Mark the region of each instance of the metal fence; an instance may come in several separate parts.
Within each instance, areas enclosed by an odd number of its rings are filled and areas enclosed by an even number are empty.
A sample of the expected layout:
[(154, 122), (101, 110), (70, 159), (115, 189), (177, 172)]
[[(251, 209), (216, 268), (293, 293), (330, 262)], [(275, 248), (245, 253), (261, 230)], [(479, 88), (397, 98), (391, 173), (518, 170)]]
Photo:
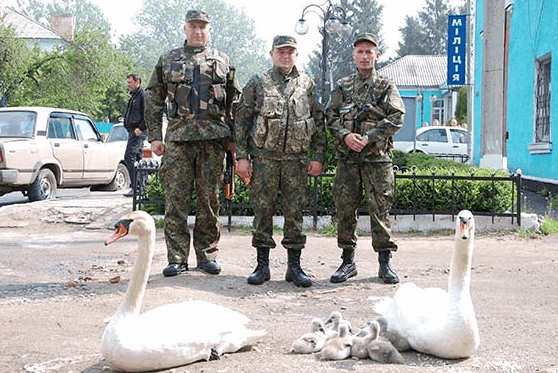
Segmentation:
[[(521, 173), (502, 175), (495, 171), (490, 176), (482, 176), (472, 172), (466, 176), (455, 175), (455, 171), (448, 175), (436, 174), (437, 170), (433, 169), (429, 175), (417, 174), (417, 167), (399, 169), (394, 165), (396, 198), (390, 214), (394, 216), (401, 215), (431, 215), (434, 222), (436, 215), (456, 215), (462, 208), (468, 208), (476, 215), (492, 217), (493, 223), (495, 217), (509, 217), (513, 225), (514, 221), (521, 226)], [(315, 177), (308, 177), (308, 183), (310, 198), (303, 211), (306, 216), (312, 216), (315, 229), (319, 216), (336, 214), (331, 195), (332, 178), (334, 174), (326, 173)], [(133, 210), (139, 209), (143, 205), (157, 205), (162, 212), (165, 201), (151, 198), (146, 191), (148, 177), (157, 173), (158, 165), (139, 162), (136, 169), (136, 179), (133, 188), (137, 191), (133, 198)], [(483, 210), (463, 206), (467, 199), (467, 189), (463, 187), (464, 181), (470, 183), (484, 183), (483, 191), (486, 202)], [(227, 215), (230, 227), (233, 211), (242, 211), (242, 215), (251, 215), (252, 211), (251, 206), (246, 203), (241, 204), (223, 200), (223, 215)], [(504, 212), (498, 207), (496, 196), (502, 183), (511, 189), (511, 195), (510, 200), (504, 202), (508, 207)], [(398, 185), (406, 182), (411, 184), (412, 193), (403, 199), (397, 195)], [(363, 196), (361, 205), (358, 211), (359, 215), (368, 215), (367, 199)], [(443, 201), (443, 208), (438, 207), (431, 203), (425, 205), (424, 201)]]

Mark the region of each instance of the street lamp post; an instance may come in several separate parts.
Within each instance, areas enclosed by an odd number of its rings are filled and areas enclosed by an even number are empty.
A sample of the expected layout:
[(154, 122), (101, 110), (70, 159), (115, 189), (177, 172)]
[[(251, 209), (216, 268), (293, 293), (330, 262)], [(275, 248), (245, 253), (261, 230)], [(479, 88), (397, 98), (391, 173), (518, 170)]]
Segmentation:
[(327, 2), (321, 5), (313, 4), (308, 5), (303, 9), (301, 18), (297, 22), (295, 25), (295, 32), (300, 35), (304, 35), (308, 32), (309, 26), (304, 17), (307, 11), (315, 9), (320, 11), (323, 24), (320, 30), (322, 37), (322, 59), (321, 63), (322, 95), (322, 101), (326, 97), (327, 91), (326, 87), (327, 75), (327, 55), (329, 34), (336, 34), (346, 38), (350, 36), (352, 31), (352, 27), (348, 23), (345, 9), (340, 6), (332, 4), (333, 3), (329, 0)]

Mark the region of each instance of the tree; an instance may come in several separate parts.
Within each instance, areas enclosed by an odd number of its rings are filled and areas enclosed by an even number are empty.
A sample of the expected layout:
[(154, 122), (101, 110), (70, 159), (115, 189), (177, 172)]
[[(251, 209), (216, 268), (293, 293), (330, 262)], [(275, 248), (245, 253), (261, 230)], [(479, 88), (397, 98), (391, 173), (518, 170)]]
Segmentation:
[[(458, 14), (458, 9), (449, 6), (449, 0), (426, 0), (426, 4), (422, 11), (419, 12), (417, 17), (406, 16), (405, 21), (406, 25), (400, 29), (403, 41), (399, 43), (399, 48), (397, 52), (397, 59), (407, 55), (443, 55), (447, 53), (447, 30), (448, 14)], [(460, 11), (463, 11), (463, 6)]]
[(188, 1), (172, 0), (161, 2), (157, 0), (145, 0), (141, 12), (136, 18), (141, 30), (129, 36), (121, 37), (120, 42), (120, 47), (139, 61), (145, 70), (152, 71), (160, 55), (166, 51), (183, 45), (184, 41), (183, 27), (185, 14), (188, 10), (197, 8), (204, 9), (209, 13), (213, 30), (209, 44), (229, 55), (237, 68), (237, 77), (241, 85), (245, 84), (254, 72), (261, 72), (269, 66), (265, 50), (265, 42), (256, 36), (254, 21), (243, 11), (239, 11), (220, 0), (192, 0)]
[(32, 53), (28, 48), (24, 41), (16, 37), (15, 30), (11, 27), (4, 26), (4, 24), (0, 23), (0, 81), (3, 85), (8, 103), (11, 103), (12, 99), (16, 99), (18, 91), (22, 83), (21, 77), (25, 74), (29, 60), (31, 59)]
[(83, 111), (100, 120), (113, 120), (122, 115), (128, 98), (125, 82), (125, 76), (134, 69), (131, 58), (116, 49), (109, 41), (107, 36), (100, 31), (84, 30), (76, 33), (72, 42), (65, 47), (50, 53), (44, 54), (28, 70), (27, 74), (30, 78), (28, 84), (34, 83), (34, 96), (29, 98), (33, 105), (59, 107)]
[(101, 9), (96, 5), (86, 0), (58, 0), (52, 3), (46, 3), (42, 0), (29, 0), (27, 6), (20, 4), (18, 11), (29, 16), (29, 17), (46, 26), (50, 24), (50, 15), (59, 13), (64, 14), (73, 14), (75, 18), (75, 32), (79, 32), (86, 29), (91, 30), (97, 30), (108, 36), (110, 33), (110, 24)]
[[(351, 35), (346, 39), (336, 35), (328, 35), (328, 45), (326, 59), (328, 65), (327, 68), (326, 81), (322, 83), (322, 53), (321, 46), (317, 46), (317, 50), (313, 52), (306, 68), (315, 81), (319, 92), (326, 94), (323, 99), (324, 103), (328, 100), (331, 89), (337, 80), (344, 76), (350, 75), (355, 72), (355, 66), (352, 55), (353, 49), (353, 41), (358, 34), (366, 32), (372, 33), (379, 36), (381, 45), (381, 15), (383, 10), (383, 6), (378, 4), (377, 0), (359, 0), (353, 1), (345, 0), (341, 0), (340, 6), (346, 11), (347, 16), (347, 20), (353, 29)], [(318, 26), (323, 36), (323, 24)], [(379, 50), (383, 50), (382, 45)]]

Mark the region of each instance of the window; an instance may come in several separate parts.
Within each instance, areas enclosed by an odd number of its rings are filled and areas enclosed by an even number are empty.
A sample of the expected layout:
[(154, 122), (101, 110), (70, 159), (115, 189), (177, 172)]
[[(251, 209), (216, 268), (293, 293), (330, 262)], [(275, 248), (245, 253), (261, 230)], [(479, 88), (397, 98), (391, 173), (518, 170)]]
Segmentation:
[(536, 103), (534, 143), (541, 142), (546, 142), (550, 141), (550, 98), (551, 60), (549, 56), (537, 61), (536, 92)]
[(428, 130), (417, 136), (417, 140), (419, 141), (423, 141), (442, 142), (447, 143), (448, 141), (447, 133), (445, 128), (442, 128), (438, 129), (432, 129)]
[(99, 140), (97, 134), (93, 128), (93, 124), (84, 119), (80, 118), (75, 118), (76, 130), (78, 134), (78, 138), (81, 140), (90, 141), (95, 141)]
[(49, 120), (48, 134), (47, 137), (52, 139), (56, 138), (57, 139), (75, 139), (75, 135), (72, 127), (70, 118), (64, 117), (51, 117)]
[(533, 140), (534, 143), (529, 146), (529, 150), (534, 154), (539, 153), (547, 153), (551, 150), (550, 139), (550, 114), (551, 92), (551, 56), (547, 55), (537, 60), (536, 61), (535, 106)]

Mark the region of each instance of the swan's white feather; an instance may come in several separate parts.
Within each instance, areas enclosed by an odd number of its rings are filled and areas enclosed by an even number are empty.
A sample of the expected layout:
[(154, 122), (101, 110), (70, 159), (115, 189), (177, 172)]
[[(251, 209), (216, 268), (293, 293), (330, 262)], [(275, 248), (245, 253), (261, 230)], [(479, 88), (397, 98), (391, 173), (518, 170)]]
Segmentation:
[(136, 211), (125, 215), (126, 219), (136, 219), (130, 225), (130, 233), (139, 235), (138, 256), (123, 304), (109, 322), (102, 337), (101, 351), (106, 360), (119, 371), (133, 372), (157, 370), (179, 366), (202, 360), (208, 360), (213, 352), (219, 354), (234, 352), (255, 342), (267, 333), (248, 329), (246, 325), (250, 320), (245, 315), (222, 306), (199, 300), (188, 301), (181, 303), (164, 305), (140, 314), (139, 310), (143, 296), (152, 259), (154, 242), (154, 226), (152, 218), (146, 213)]
[[(469, 291), (470, 281), (471, 261), (474, 245), (474, 220), (472, 214), (468, 211), (461, 211), (457, 218), (455, 245), (450, 272), (449, 291), (438, 288), (420, 288), (412, 283), (406, 283), (399, 286), (393, 298), (386, 298), (376, 305), (375, 310), (386, 318), (388, 323), (388, 330), (396, 331), (403, 337), (407, 339), (411, 347), (415, 350), (444, 358), (460, 358), (469, 357), (477, 351), (480, 341), (476, 317)], [(468, 222), (469, 228), (468, 232), (463, 233), (459, 231), (461, 218)]]

